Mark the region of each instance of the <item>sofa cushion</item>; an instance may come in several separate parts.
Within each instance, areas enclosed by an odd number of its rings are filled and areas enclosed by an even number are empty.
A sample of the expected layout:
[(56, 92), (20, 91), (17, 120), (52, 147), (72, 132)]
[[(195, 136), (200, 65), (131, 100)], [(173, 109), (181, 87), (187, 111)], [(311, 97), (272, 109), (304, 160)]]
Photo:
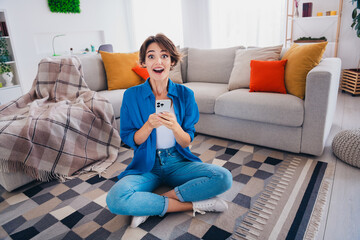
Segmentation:
[(260, 48), (256, 48), (240, 49), (236, 51), (236, 53), (233, 68), (230, 76), (228, 89), (231, 90), (242, 88), (249, 88), (250, 76), (250, 60), (270, 61), (274, 61), (279, 60), (282, 48), (282, 44), (277, 46), (268, 47)]
[(114, 111), (115, 118), (119, 118), (120, 116), (120, 109), (122, 104), (123, 96), (123, 95), (126, 90), (127, 89), (116, 89), (118, 90), (107, 91), (109, 90), (100, 91), (97, 93), (101, 96), (107, 99), (112, 104)]
[(108, 90), (121, 89), (125, 89), (130, 87), (135, 86), (144, 82), (132, 69), (133, 67), (137, 65), (138, 60), (139, 56), (138, 57), (138, 52), (132, 53), (111, 53), (100, 51), (101, 57), (104, 63), (107, 79)]
[(236, 50), (244, 47), (237, 46), (239, 47), (226, 48), (222, 49), (202, 49), (188, 48), (188, 63), (187, 82), (198, 82), (221, 83), (228, 83), (233, 66), (234, 63), (235, 53)]
[(286, 94), (284, 79), (284, 75), (285, 67), (287, 60), (273, 61), (263, 61), (251, 60), (250, 67), (251, 65), (250, 84), (250, 92), (273, 92)]
[(227, 88), (227, 84), (212, 83), (192, 82), (190, 83), (185, 83), (184, 85), (194, 91), (195, 99), (197, 103), (199, 110), (200, 113), (214, 113), (214, 110), (215, 102), (218, 97), (224, 93), (228, 92)]
[(177, 63), (181, 65), (181, 74), (183, 83), (186, 83), (187, 81), (187, 75), (188, 59), (188, 48), (181, 48), (180, 51), (182, 55), (182, 61)]
[(169, 73), (169, 78), (175, 83), (181, 84), (183, 83), (182, 76), (181, 68), (181, 64), (179, 61), (175, 66)]
[(249, 92), (249, 89), (238, 89), (223, 94), (216, 100), (215, 107), (215, 114), (235, 118), (268, 123), (286, 126), (297, 127), (302, 126), (304, 115), (304, 101), (290, 94), (266, 93)]
[(282, 60), (287, 59), (288, 61), (286, 65), (285, 72), (285, 86), (288, 93), (296, 96), (302, 99), (305, 97), (306, 79), (307, 75), (314, 67), (318, 65), (321, 59), (327, 45), (327, 41), (322, 43), (317, 43), (305, 45), (299, 45), (295, 43), (289, 49), (282, 58)]
[(145, 68), (137, 64), (137, 65), (132, 68), (132, 70), (144, 80), (147, 80), (145, 79), (149, 78), (149, 74), (147, 70), (147, 68)]
[(84, 55), (79, 55), (78, 58), (80, 59), (84, 75), (84, 79), (90, 89), (94, 91), (99, 91), (107, 89), (107, 83), (105, 71), (103, 62), (101, 58), (100, 54), (82, 54)]

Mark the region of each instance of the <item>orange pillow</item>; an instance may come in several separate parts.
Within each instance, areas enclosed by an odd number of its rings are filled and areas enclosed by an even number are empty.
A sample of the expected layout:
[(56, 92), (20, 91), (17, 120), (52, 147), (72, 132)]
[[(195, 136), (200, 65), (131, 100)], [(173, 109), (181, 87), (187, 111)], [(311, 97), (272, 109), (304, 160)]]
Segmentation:
[(145, 80), (149, 78), (149, 74), (147, 70), (147, 68), (144, 68), (139, 65), (137, 65), (131, 69), (138, 75)]
[(263, 61), (251, 60), (250, 65), (251, 69), (250, 76), (250, 92), (273, 92), (286, 94), (284, 79), (285, 67), (287, 60), (273, 61)]
[(103, 61), (106, 73), (107, 78), (108, 90), (121, 89), (126, 89), (133, 86), (143, 83), (143, 80), (131, 69), (138, 64), (138, 52), (132, 53), (112, 53), (100, 51), (101, 57)]

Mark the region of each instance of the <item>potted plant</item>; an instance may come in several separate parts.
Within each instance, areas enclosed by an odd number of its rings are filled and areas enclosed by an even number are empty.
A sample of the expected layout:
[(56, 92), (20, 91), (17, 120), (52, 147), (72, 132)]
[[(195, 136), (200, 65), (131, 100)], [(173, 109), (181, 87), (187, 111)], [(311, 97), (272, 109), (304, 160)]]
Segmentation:
[[(357, 37), (359, 37), (360, 39), (360, 0), (352, 0), (352, 4), (354, 5), (355, 3), (355, 7), (352, 13), (352, 16), (353, 22), (351, 26), (356, 32)], [(357, 70), (358, 73), (360, 73), (360, 58), (358, 64), (356, 71)]]
[(11, 66), (9, 64), (5, 63), (10, 60), (9, 56), (8, 47), (7, 49), (8, 46), (5, 38), (0, 38), (0, 73), (3, 79), (5, 80), (6, 84), (5, 86), (10, 86), (14, 84), (12, 82), (13, 74), (11, 70)]
[(0, 61), (0, 73), (2, 77), (5, 81), (6, 82), (5, 86), (12, 86), (13, 84), (12, 82), (13, 74), (11, 70), (11, 66), (2, 61)]

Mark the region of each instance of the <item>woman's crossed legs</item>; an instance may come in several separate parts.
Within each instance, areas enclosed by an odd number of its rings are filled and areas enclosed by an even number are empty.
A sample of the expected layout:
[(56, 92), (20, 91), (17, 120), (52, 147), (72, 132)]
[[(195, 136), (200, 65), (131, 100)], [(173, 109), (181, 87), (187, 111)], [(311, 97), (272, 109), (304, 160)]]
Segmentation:
[[(193, 202), (211, 198), (226, 191), (231, 187), (232, 181), (231, 173), (226, 169), (215, 165), (198, 162), (190, 162), (186, 160), (174, 161), (162, 161), (161, 164), (155, 164), (153, 171), (139, 175), (128, 175), (118, 181), (110, 190), (107, 197), (107, 203), (110, 211), (116, 214), (126, 215), (141, 216), (158, 215), (162, 216), (167, 212), (189, 211), (193, 209)], [(161, 195), (151, 193), (163, 183), (176, 188)]]

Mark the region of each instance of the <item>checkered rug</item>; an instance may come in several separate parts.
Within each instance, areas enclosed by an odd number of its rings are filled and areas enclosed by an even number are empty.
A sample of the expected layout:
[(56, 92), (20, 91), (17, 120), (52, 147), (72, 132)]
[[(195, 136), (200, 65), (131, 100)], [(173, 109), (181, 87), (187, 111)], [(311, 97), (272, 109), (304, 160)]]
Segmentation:
[[(268, 232), (264, 226), (269, 222), (273, 216), (283, 216), (283, 212), (278, 213), (274, 209), (281, 208), (287, 203), (280, 195), (288, 195), (286, 186), (294, 188), (289, 179), (292, 175), (299, 175), (292, 161), (302, 162), (303, 157), (270, 149), (202, 135), (196, 135), (190, 150), (205, 162), (222, 166), (230, 170), (233, 176), (233, 185), (231, 189), (219, 196), (229, 202), (229, 210), (223, 213), (208, 213), (204, 215), (198, 214), (192, 218), (192, 212), (175, 213), (167, 214), (162, 218), (155, 216), (151, 217), (137, 228), (133, 229), (129, 228), (130, 216), (113, 215), (109, 212), (105, 201), (107, 193), (117, 180), (117, 176), (131, 161), (134, 152), (126, 146), (122, 146), (117, 161), (100, 177), (89, 173), (75, 178), (69, 181), (62, 183), (56, 181), (44, 183), (32, 183), (13, 192), (9, 193), (0, 187), (0, 239), (155, 239), (253, 239), (260, 238)], [(278, 233), (282, 233), (284, 225), (288, 233), (291, 225), (282, 224)], [(296, 202), (292, 206), (296, 211), (301, 204)], [(157, 190), (159, 192), (169, 190), (165, 187)], [(279, 192), (273, 191), (277, 189), (274, 184), (280, 187)], [(261, 204), (262, 198), (268, 202)]]

